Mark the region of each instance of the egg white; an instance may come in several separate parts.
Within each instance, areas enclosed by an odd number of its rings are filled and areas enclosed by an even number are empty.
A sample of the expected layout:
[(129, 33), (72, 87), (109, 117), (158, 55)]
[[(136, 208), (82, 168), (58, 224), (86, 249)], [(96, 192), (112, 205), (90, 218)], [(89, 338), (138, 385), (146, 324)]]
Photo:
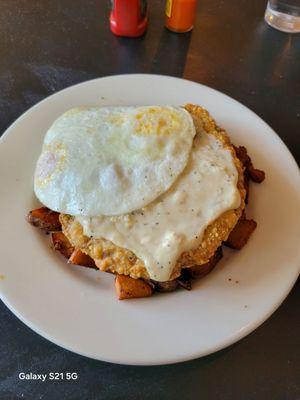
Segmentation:
[(45, 136), (43, 148), (37, 164), (34, 180), (35, 193), (41, 202), (52, 210), (72, 215), (96, 216), (101, 215), (120, 215), (144, 207), (170, 188), (184, 169), (190, 156), (195, 130), (191, 115), (181, 107), (155, 106), (144, 107), (83, 107), (70, 110), (58, 118), (50, 128)]

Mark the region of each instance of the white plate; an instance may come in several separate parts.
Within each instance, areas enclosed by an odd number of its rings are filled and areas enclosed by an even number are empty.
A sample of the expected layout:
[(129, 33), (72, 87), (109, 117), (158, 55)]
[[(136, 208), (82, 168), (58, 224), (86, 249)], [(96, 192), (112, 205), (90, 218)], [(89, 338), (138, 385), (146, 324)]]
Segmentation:
[[(0, 273), (3, 277), (0, 281), (1, 298), (14, 314), (40, 335), (69, 350), (96, 359), (125, 364), (148, 365), (179, 362), (206, 355), (230, 345), (250, 333), (273, 313), (290, 291), (299, 273), (300, 257), (300, 228), (299, 213), (300, 179), (298, 167), (284, 144), (268, 125), (246, 107), (221, 93), (199, 84), (175, 78), (150, 75), (124, 75), (97, 79), (74, 86), (51, 96), (28, 111), (7, 130), (0, 143), (0, 250), (1, 256)], [(115, 296), (112, 275), (70, 266), (48, 247), (48, 237), (25, 222), (24, 215), (38, 204), (34, 197), (32, 185), (33, 173), (45, 132), (54, 119), (69, 108), (82, 104), (121, 105), (184, 104), (188, 102), (203, 105), (230, 134), (233, 142), (247, 147), (256, 166), (265, 170), (267, 177), (263, 185), (251, 185), (249, 214), (258, 222), (258, 227), (248, 244), (241, 252), (227, 251), (223, 260), (212, 273), (195, 284), (191, 293), (183, 290), (150, 298), (119, 302)]]

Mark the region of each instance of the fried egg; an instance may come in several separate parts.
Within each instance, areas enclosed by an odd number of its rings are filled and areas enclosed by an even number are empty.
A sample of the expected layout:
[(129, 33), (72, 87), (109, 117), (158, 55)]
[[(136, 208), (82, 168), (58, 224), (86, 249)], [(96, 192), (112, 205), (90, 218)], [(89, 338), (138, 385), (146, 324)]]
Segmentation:
[(237, 186), (238, 174), (230, 148), (225, 148), (221, 140), (203, 130), (195, 139), (191, 156), (188, 165), (173, 186), (164, 194), (144, 208), (125, 215), (110, 217), (106, 216), (94, 217), (77, 216), (76, 219), (82, 227), (85, 236), (97, 239), (104, 238), (118, 246), (130, 250), (143, 261), (150, 278), (159, 281), (168, 281), (181, 254), (186, 250), (199, 247), (203, 240), (205, 229), (222, 214), (228, 210), (238, 208), (241, 202), (241, 197)]
[(195, 105), (187, 105), (186, 109), (192, 115), (197, 133), (194, 139), (191, 154), (186, 168), (169, 190), (145, 207), (130, 213), (117, 216), (104, 216), (92, 217), (60, 215), (63, 231), (73, 246), (79, 249), (94, 259), (99, 269), (115, 273), (129, 275), (136, 279), (141, 278), (164, 282), (178, 277), (182, 268), (206, 264), (226, 239), (240, 217), (245, 206), (245, 196), (243, 168), (225, 131), (218, 127), (205, 109)]
[(177, 179), (187, 165), (191, 152), (193, 140), (196, 133), (192, 118), (186, 110), (180, 107), (160, 106), (146, 106), (144, 107), (84, 107), (71, 109), (58, 118), (50, 128), (45, 137), (41, 155), (38, 160), (34, 180), (35, 192), (40, 201), (52, 210), (72, 215), (96, 216), (103, 215), (119, 215), (143, 208), (169, 189)]

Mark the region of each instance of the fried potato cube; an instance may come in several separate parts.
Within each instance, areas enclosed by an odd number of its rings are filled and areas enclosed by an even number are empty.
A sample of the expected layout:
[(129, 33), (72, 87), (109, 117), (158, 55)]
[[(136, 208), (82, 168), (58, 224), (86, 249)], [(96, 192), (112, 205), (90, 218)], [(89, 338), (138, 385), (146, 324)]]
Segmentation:
[(209, 273), (217, 264), (221, 259), (223, 256), (222, 246), (221, 245), (207, 263), (200, 265), (195, 265), (191, 267), (186, 269), (190, 277), (194, 279), (198, 279), (203, 277)]
[(249, 239), (251, 235), (256, 228), (257, 224), (254, 220), (240, 219), (237, 223), (233, 230), (231, 232), (225, 244), (228, 247), (239, 250), (243, 248)]
[(51, 237), (52, 245), (53, 249), (59, 252), (67, 258), (70, 258), (73, 252), (74, 252), (74, 248), (69, 241), (65, 235), (61, 232), (52, 232)]
[(245, 203), (248, 204), (249, 200), (249, 189), (250, 191), (249, 182), (249, 175), (246, 170), (244, 173), (244, 188), (246, 192), (245, 199)]
[(46, 231), (61, 231), (61, 224), (59, 220), (59, 213), (56, 212), (51, 210), (46, 207), (43, 207), (30, 211), (26, 217), (27, 221), (33, 225), (34, 226)]
[(96, 269), (98, 269), (93, 259), (88, 255), (84, 253), (80, 250), (79, 249), (75, 249), (72, 253), (68, 261), (70, 263), (75, 265), (79, 265), (85, 267)]
[(240, 146), (238, 147), (234, 146), (235, 151), (237, 156), (245, 168), (245, 173), (250, 177), (253, 182), (259, 183), (263, 182), (265, 178), (265, 172), (261, 170), (254, 168), (252, 161), (247, 152), (247, 150), (244, 146)]
[(192, 284), (190, 278), (190, 276), (183, 271), (180, 277), (177, 278), (178, 285), (186, 290), (190, 291), (192, 288)]
[(265, 172), (261, 170), (254, 168), (252, 162), (248, 165), (247, 170), (247, 171), (252, 181), (257, 182), (255, 183), (260, 183), (264, 181), (265, 177)]
[(234, 147), (236, 154), (237, 158), (240, 160), (244, 167), (248, 167), (247, 166), (251, 161), (251, 160), (247, 152), (247, 149), (243, 146), (238, 146), (240, 147), (235, 146)]
[(177, 289), (178, 285), (178, 282), (176, 278), (175, 280), (163, 282), (153, 281), (155, 290), (159, 292), (171, 292)]
[(137, 298), (148, 297), (152, 295), (153, 291), (152, 287), (141, 279), (134, 279), (129, 276), (123, 275), (117, 275), (115, 281), (115, 287), (117, 295), (119, 300)]

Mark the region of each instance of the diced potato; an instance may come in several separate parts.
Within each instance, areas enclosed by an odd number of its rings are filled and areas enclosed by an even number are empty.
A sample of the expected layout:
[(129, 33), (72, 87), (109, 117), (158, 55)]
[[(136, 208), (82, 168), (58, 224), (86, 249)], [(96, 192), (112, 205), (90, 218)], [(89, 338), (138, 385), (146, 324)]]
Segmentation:
[(170, 292), (176, 290), (177, 286), (178, 288), (178, 282), (176, 278), (175, 280), (163, 282), (153, 281), (154, 285), (156, 291), (161, 292)]
[(73, 252), (74, 252), (74, 248), (69, 241), (65, 235), (61, 232), (53, 232), (51, 235), (52, 245), (54, 249), (55, 250), (59, 252), (67, 258), (70, 258)]
[(179, 287), (181, 287), (187, 290), (191, 290), (192, 286), (191, 285), (190, 276), (187, 272), (186, 270), (182, 270), (182, 271), (181, 275), (177, 278), (173, 280), (161, 282), (152, 280), (147, 282), (150, 286), (151, 285), (154, 290), (158, 292), (170, 292), (174, 291)]
[(240, 146), (238, 147), (234, 146), (234, 147), (236, 154), (237, 158), (240, 160), (244, 167), (246, 167), (251, 161), (251, 160), (247, 152), (247, 150), (244, 146)]
[(191, 267), (186, 269), (187, 273), (189, 274), (191, 278), (198, 279), (203, 277), (209, 273), (216, 265), (219, 262), (223, 255), (222, 247), (220, 246), (215, 253), (207, 263), (200, 265), (195, 265)]
[(46, 207), (43, 207), (36, 209), (29, 212), (26, 218), (28, 222), (37, 227), (46, 231), (60, 231), (61, 229), (61, 224), (59, 220), (59, 213), (52, 211)]
[(253, 181), (257, 183), (261, 183), (265, 178), (265, 172), (261, 170), (254, 168), (252, 161), (247, 152), (247, 150), (244, 146), (240, 146), (238, 147), (234, 146), (237, 158), (239, 159), (245, 168), (245, 174), (247, 174), (251, 179)]
[(75, 265), (78, 265), (90, 268), (97, 269), (98, 269), (95, 264), (94, 260), (88, 255), (84, 253), (80, 250), (79, 249), (75, 249), (72, 253), (70, 257), (68, 262)]
[(253, 232), (256, 228), (257, 224), (254, 220), (240, 219), (237, 223), (233, 230), (231, 232), (226, 242), (225, 241), (225, 245), (231, 248), (239, 250), (244, 247)]
[(178, 285), (188, 291), (192, 289), (192, 284), (190, 279), (191, 277), (183, 271), (180, 277), (177, 278)]
[(247, 170), (247, 171), (252, 181), (257, 182), (255, 183), (260, 183), (264, 181), (265, 177), (265, 172), (261, 170), (254, 168), (252, 162), (248, 165)]
[(115, 287), (117, 295), (119, 300), (137, 298), (148, 297), (152, 295), (153, 291), (152, 287), (141, 279), (134, 279), (129, 276), (123, 275), (117, 275), (115, 281)]
[(246, 192), (245, 201), (246, 204), (248, 204), (249, 200), (249, 176), (247, 172), (245, 170), (244, 175), (244, 188)]

